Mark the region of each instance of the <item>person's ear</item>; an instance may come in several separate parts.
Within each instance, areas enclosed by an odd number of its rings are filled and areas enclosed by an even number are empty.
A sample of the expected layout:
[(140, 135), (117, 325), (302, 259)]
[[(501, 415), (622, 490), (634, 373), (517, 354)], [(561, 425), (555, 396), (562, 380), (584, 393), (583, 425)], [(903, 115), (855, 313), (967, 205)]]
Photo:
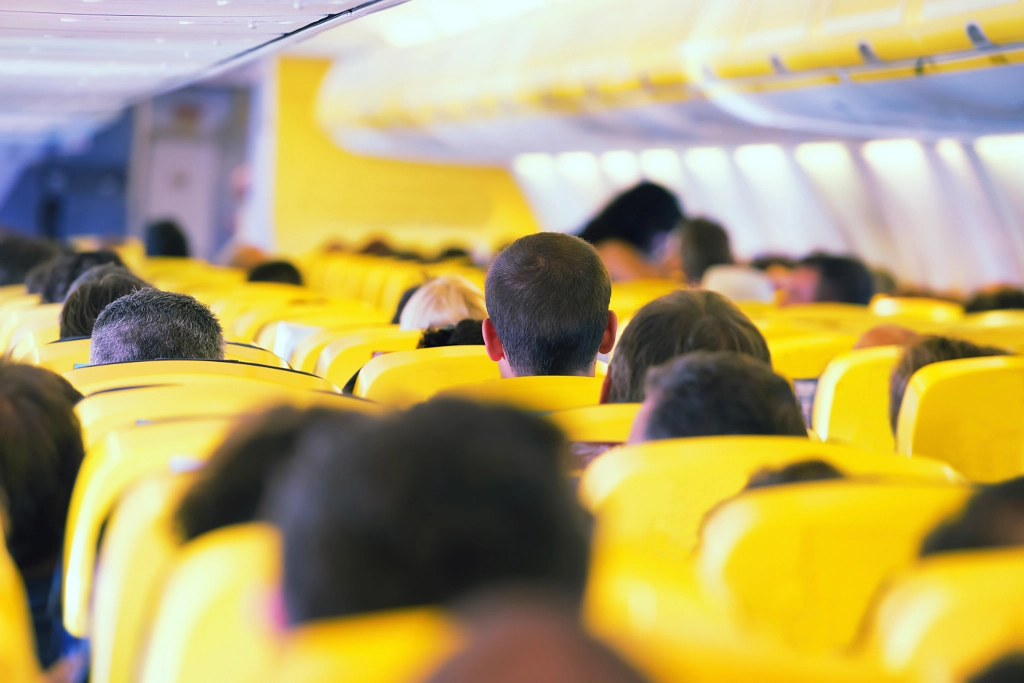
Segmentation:
[(498, 362), (505, 358), (505, 354), (502, 343), (498, 336), (493, 324), (489, 318), (485, 318), (482, 324), (482, 331), (484, 340), (484, 344), (490, 359), (495, 362)]
[(611, 386), (610, 375), (610, 367), (609, 369), (609, 373), (605, 375), (601, 388), (599, 400), (599, 404), (607, 404)]
[(616, 342), (616, 338), (618, 326), (618, 319), (615, 311), (609, 311), (607, 325), (599, 349), (599, 353), (606, 354), (610, 353), (614, 348)]

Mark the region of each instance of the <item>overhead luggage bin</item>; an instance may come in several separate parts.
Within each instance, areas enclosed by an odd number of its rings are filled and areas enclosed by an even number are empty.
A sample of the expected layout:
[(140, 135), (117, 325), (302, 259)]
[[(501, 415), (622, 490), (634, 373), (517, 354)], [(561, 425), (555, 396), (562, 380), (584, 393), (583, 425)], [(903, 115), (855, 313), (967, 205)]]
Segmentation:
[(1019, 0), (977, 0), (970, 2), (959, 0), (919, 0), (920, 4), (917, 14), (917, 31), (921, 43), (929, 55), (976, 49), (985, 49), (1024, 41), (1024, 3)]

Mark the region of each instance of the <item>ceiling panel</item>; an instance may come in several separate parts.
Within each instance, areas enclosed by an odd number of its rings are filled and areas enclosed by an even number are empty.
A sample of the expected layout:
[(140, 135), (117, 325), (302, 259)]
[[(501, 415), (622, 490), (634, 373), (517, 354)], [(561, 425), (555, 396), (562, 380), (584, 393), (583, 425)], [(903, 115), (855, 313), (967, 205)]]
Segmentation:
[(82, 0), (4, 0), (3, 5), (4, 10), (37, 13), (105, 14), (126, 16), (137, 15), (160, 16), (189, 16), (238, 17), (280, 16), (311, 17), (317, 15), (336, 14), (364, 4), (361, 0), (216, 0), (93, 0), (86, 2)]

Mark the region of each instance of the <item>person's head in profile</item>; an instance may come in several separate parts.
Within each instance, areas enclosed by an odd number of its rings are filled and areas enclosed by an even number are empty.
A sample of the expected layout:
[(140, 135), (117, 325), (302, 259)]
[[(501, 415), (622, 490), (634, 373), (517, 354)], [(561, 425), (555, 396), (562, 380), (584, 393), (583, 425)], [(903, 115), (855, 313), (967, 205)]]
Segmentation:
[(90, 337), (97, 317), (111, 303), (120, 298), (150, 286), (126, 269), (112, 264), (92, 268), (75, 281), (62, 307), (60, 323), (60, 339), (64, 340), (83, 337)]
[(451, 274), (432, 279), (418, 288), (410, 297), (401, 312), (399, 319), (400, 329), (407, 331), (441, 328), (456, 324), (465, 319), (484, 319), (487, 314), (486, 306), (483, 292), (474, 284), (462, 276)]
[(64, 302), (74, 283), (84, 274), (96, 266), (109, 265), (124, 267), (124, 263), (116, 252), (101, 250), (99, 251), (72, 253), (59, 256), (50, 266), (46, 274), (46, 278), (42, 291), (42, 303), (52, 304)]
[(682, 225), (681, 234), (682, 266), (688, 283), (694, 286), (699, 286), (707, 271), (714, 266), (730, 265), (735, 263), (729, 235), (721, 225), (708, 219), (699, 218), (687, 221)]
[(818, 459), (810, 459), (787, 464), (780, 467), (760, 469), (751, 476), (744, 490), (751, 490), (776, 487), (792, 484), (840, 480), (845, 478), (844, 473), (840, 470), (826, 461)]
[(27, 237), (0, 229), (0, 286), (23, 284), (32, 269), (55, 258), (59, 252), (58, 246), (51, 242)]
[(173, 257), (186, 258), (190, 256), (190, 249), (188, 239), (182, 227), (177, 221), (170, 219), (162, 219), (149, 224), (146, 228), (144, 240), (147, 257)]
[(503, 377), (561, 375), (594, 376), (598, 353), (609, 353), (615, 344), (617, 317), (610, 311), (611, 281), (608, 272), (592, 246), (579, 238), (559, 233), (543, 232), (518, 239), (496, 258), (487, 275), (485, 291), (488, 317), (483, 324), (483, 333), (489, 357), (498, 363)]
[(90, 361), (93, 365), (170, 359), (187, 360), (224, 360), (224, 341), (221, 325), (209, 308), (190, 296), (153, 289), (143, 289), (113, 301), (98, 315), (93, 328)]
[(791, 304), (828, 303), (841, 303), (868, 306), (875, 293), (874, 278), (869, 268), (859, 259), (847, 256), (837, 256), (826, 254), (814, 254), (801, 260), (787, 278), (785, 286), (786, 303)]
[(920, 556), (925, 557), (946, 553), (1024, 546), (1024, 476), (997, 484), (983, 487), (974, 494), (962, 511), (939, 525), (925, 538), (920, 551)]
[(748, 355), (734, 352), (710, 352), (700, 351), (676, 358), (650, 371), (647, 379), (645, 399), (632, 428), (630, 443), (689, 437), (737, 435), (790, 436), (808, 436), (801, 408), (788, 381), (773, 372), (769, 365)]
[(648, 370), (679, 356), (696, 351), (733, 351), (747, 354), (770, 365), (771, 357), (765, 338), (748, 317), (726, 298), (714, 292), (695, 290), (685, 290), (672, 293), (646, 304), (630, 321), (620, 338), (611, 361), (602, 396), (604, 403), (643, 402), (644, 386)]
[(295, 265), (288, 261), (280, 260), (262, 262), (248, 271), (247, 282), (268, 282), (303, 286), (303, 279), (301, 273)]
[(966, 313), (979, 313), (998, 310), (1024, 310), (1024, 290), (1016, 287), (1001, 286), (975, 294), (965, 304), (964, 309)]
[(437, 399), (355, 430), (328, 424), (315, 425), (301, 439), (295, 459), (272, 496), (269, 516), (283, 534), (283, 603), (288, 623), (295, 627), (318, 620), (389, 610), (447, 604), (479, 591), (516, 587), (546, 590), (572, 600), (581, 598), (589, 560), (588, 521), (570, 489), (564, 435), (542, 418), (514, 410)]
[(904, 396), (911, 379), (916, 372), (929, 365), (940, 362), (972, 358), (1009, 355), (1008, 351), (996, 347), (980, 346), (968, 341), (953, 338), (937, 336), (928, 336), (906, 347), (901, 358), (890, 378), (890, 422), (893, 433), (897, 433), (900, 411)]

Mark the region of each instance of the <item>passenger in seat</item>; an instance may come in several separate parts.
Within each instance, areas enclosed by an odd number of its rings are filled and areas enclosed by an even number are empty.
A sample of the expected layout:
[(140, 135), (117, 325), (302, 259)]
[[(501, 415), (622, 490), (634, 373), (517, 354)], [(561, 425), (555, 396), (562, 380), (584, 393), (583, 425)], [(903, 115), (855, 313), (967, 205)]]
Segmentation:
[(165, 219), (151, 223), (146, 227), (145, 238), (145, 248), (147, 257), (174, 257), (185, 258), (190, 256), (190, 249), (187, 237), (182, 227), (176, 220)]
[(322, 619), (430, 605), (445, 605), (479, 591), (511, 586), (547, 590), (576, 602), (582, 595), (588, 564), (588, 520), (568, 487), (567, 445), (561, 432), (541, 418), (507, 408), (481, 406), (460, 401), (443, 400), (427, 402), (358, 430), (332, 424), (314, 424), (302, 438), (289, 473), (271, 498), (271, 517), (283, 534), (283, 605), (289, 624), (296, 626)]
[(977, 313), (998, 310), (1005, 310), (1024, 309), (1024, 290), (1012, 287), (999, 287), (991, 290), (979, 292), (969, 299), (965, 305), (965, 313)]
[(498, 256), (488, 272), (485, 289), (488, 317), (483, 324), (483, 333), (489, 357), (499, 363), (502, 377), (560, 375), (594, 376), (598, 353), (610, 353), (616, 341), (617, 316), (609, 310), (611, 282), (608, 272), (593, 248), (581, 239), (564, 234), (545, 232), (519, 238)]
[(288, 261), (277, 260), (262, 262), (251, 269), (248, 273), (247, 282), (270, 282), (303, 286), (302, 276), (297, 267)]
[(929, 534), (923, 543), (920, 553), (921, 557), (944, 553), (1019, 546), (1024, 545), (1024, 476), (994, 485), (981, 488), (957, 516), (944, 522)]
[(24, 283), (29, 272), (37, 266), (47, 262), (56, 257), (59, 252), (57, 245), (51, 242), (29, 238), (18, 234), (0, 230), (0, 286), (16, 285)]
[(121, 297), (149, 287), (150, 286), (125, 268), (107, 264), (93, 268), (77, 279), (65, 301), (61, 311), (60, 330), (60, 340), (91, 336), (96, 319), (109, 304)]
[(648, 303), (635, 315), (623, 333), (616, 347), (602, 391), (602, 403), (619, 403), (640, 402), (644, 401), (644, 383), (649, 369), (679, 356), (695, 351), (734, 351), (747, 354), (770, 365), (771, 356), (765, 339), (749, 318), (726, 298), (714, 292), (692, 290), (675, 292)]
[(692, 286), (698, 287), (709, 269), (716, 266), (726, 266), (736, 264), (732, 253), (729, 235), (721, 225), (708, 219), (699, 218), (684, 222), (681, 231), (681, 243), (682, 263), (687, 282)]
[(710, 352), (700, 351), (680, 357), (650, 371), (648, 375), (644, 402), (635, 420), (629, 441), (633, 443), (685, 437), (732, 435), (757, 435), (806, 436), (807, 432), (801, 409), (787, 380), (773, 372), (769, 365), (748, 355), (732, 352)]
[(798, 263), (796, 267), (785, 280), (786, 304), (803, 304), (825, 302), (868, 305), (874, 295), (874, 278), (867, 266), (857, 258), (824, 254), (813, 254)]
[(63, 634), (60, 604), (60, 568), (65, 524), (73, 487), (84, 453), (79, 422), (73, 408), (81, 396), (64, 378), (44, 369), (0, 360), (0, 515), (8, 549), (25, 582), (29, 597), (39, 658), (45, 668), (60, 658)]
[(431, 348), (449, 346), (484, 345), (481, 320), (466, 319), (455, 325), (442, 328), (425, 330), (416, 348)]
[(99, 251), (75, 253), (59, 256), (52, 264), (48, 270), (47, 277), (42, 290), (42, 303), (46, 304), (61, 303), (65, 300), (73, 283), (82, 275), (95, 266), (109, 264), (124, 266), (123, 262), (116, 252), (103, 250)]
[(166, 359), (219, 360), (224, 359), (224, 341), (221, 325), (209, 308), (190, 296), (153, 289), (143, 289), (118, 299), (106, 307), (96, 320), (93, 330), (90, 361), (93, 365)]
[(437, 277), (423, 285), (412, 295), (403, 309), (399, 321), (400, 329), (407, 331), (446, 327), (467, 319), (484, 319), (487, 315), (484, 295), (477, 286), (465, 278), (458, 275), (450, 274)]
[(890, 420), (893, 433), (897, 432), (899, 413), (906, 389), (913, 375), (919, 370), (933, 363), (970, 358), (1010, 355), (1008, 351), (994, 347), (982, 347), (967, 341), (939, 336), (926, 337), (906, 348), (899, 363), (892, 373), (890, 380)]

